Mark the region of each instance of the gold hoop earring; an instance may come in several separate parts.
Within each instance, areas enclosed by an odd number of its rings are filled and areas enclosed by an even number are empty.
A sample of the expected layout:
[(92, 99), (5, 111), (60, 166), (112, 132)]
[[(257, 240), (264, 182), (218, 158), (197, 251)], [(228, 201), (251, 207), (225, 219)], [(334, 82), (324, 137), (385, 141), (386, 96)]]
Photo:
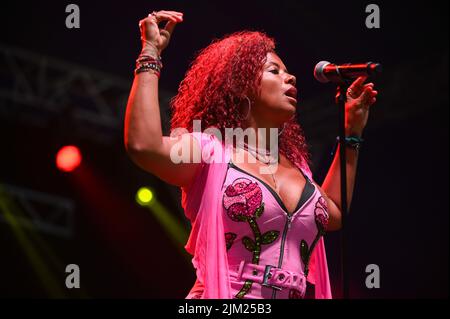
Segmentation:
[(248, 111), (246, 115), (246, 116), (242, 119), (247, 120), (250, 114), (251, 108), (251, 100), (246, 96), (244, 97), (247, 99), (248, 103)]

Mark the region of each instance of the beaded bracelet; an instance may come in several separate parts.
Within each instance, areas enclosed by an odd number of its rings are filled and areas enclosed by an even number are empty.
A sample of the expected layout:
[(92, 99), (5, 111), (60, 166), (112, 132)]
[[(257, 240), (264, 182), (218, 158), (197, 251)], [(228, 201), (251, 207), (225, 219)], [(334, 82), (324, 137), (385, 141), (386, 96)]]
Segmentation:
[(163, 65), (162, 66), (161, 57), (154, 57), (146, 55), (140, 55), (136, 61), (136, 65), (140, 64), (141, 63), (148, 62), (152, 62), (158, 64), (161, 69)]
[(142, 72), (153, 71), (153, 73), (160, 77), (160, 73), (163, 66), (161, 61), (161, 57), (160, 56), (156, 57), (157, 58), (151, 56), (145, 55), (140, 55), (136, 61), (136, 68), (134, 72), (135, 74), (136, 75)]
[[(359, 152), (360, 149), (364, 141), (361, 137), (355, 136), (348, 136), (350, 137), (345, 137), (345, 143), (346, 147), (349, 147)], [(332, 152), (332, 156), (334, 156), (335, 153), (340, 141), (339, 136), (336, 137), (336, 142), (334, 148)]]
[(155, 68), (153, 64), (151, 65), (145, 65), (135, 69), (135, 75), (139, 74), (140, 73), (145, 72), (152, 71), (152, 73), (156, 74), (159, 79), (160, 77), (160, 71), (156, 68)]
[[(350, 137), (345, 137), (345, 145), (354, 149), (358, 150), (361, 148), (362, 144), (364, 141), (361, 137), (355, 136), (348, 136)], [(337, 142), (339, 142), (339, 135), (337, 138)]]

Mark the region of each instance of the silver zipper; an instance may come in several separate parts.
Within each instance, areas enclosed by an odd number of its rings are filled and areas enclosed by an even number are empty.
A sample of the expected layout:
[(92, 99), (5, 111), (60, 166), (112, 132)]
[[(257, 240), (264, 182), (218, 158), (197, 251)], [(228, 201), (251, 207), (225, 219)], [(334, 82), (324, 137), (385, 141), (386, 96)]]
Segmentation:
[(294, 215), (289, 215), (288, 213), (287, 217), (287, 221), (284, 228), (281, 245), (280, 252), (280, 257), (279, 261), (278, 266), (279, 269), (282, 265), (283, 260), (284, 256), (284, 250), (285, 242), (287, 235), (287, 233), (290, 228), (290, 227), (292, 220), (292, 216)]
[[(281, 268), (284, 256), (284, 248), (288, 230), (290, 229), (291, 224), (293, 215), (288, 214), (286, 215), (287, 219), (283, 232), (281, 245), (280, 248), (280, 256), (278, 266), (278, 268)], [(276, 297), (276, 291), (274, 288), (272, 295), (272, 299), (275, 299)]]
[[(284, 257), (284, 247), (287, 235), (287, 233), (291, 226), (292, 219), (295, 214), (290, 214), (286, 212), (287, 221), (286, 222), (283, 232), (282, 240), (280, 248), (280, 255), (279, 259), (278, 268), (281, 268)], [(311, 196), (301, 207), (297, 212), (301, 211), (314, 197), (315, 193), (317, 189), (315, 189), (315, 190)], [(272, 299), (275, 299), (277, 291), (274, 288), (272, 295)]]

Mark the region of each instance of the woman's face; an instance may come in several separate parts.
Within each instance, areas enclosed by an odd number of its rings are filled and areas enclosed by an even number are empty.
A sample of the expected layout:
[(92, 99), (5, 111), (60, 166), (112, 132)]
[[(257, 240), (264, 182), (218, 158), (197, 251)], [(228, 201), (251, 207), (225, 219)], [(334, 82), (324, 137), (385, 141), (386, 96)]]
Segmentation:
[(285, 66), (279, 57), (275, 53), (269, 52), (265, 63), (263, 67), (262, 75), (259, 92), (252, 106), (252, 115), (257, 124), (259, 123), (263, 125), (279, 126), (290, 119), (295, 113), (297, 105), (297, 99), (296, 80), (294, 76), (289, 74)]

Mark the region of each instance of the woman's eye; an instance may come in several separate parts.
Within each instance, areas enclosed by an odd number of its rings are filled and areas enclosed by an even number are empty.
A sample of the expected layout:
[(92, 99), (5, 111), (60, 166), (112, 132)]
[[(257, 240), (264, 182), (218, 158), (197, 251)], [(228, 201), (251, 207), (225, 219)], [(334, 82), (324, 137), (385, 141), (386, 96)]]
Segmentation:
[(273, 69), (268, 71), (274, 74), (278, 74), (279, 72), (279, 70), (277, 69)]

